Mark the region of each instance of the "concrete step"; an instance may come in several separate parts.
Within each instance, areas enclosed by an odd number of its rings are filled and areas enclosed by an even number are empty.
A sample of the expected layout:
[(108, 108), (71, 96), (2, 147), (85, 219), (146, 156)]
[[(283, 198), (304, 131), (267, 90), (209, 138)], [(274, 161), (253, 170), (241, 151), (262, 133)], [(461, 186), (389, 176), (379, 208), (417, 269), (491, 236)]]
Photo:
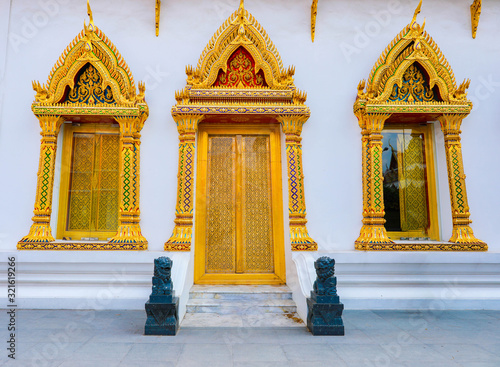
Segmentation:
[(286, 314), (273, 314), (251, 315), (222, 315), (214, 313), (186, 313), (182, 323), (182, 327), (248, 327), (252, 328), (259, 327), (304, 327), (305, 325), (296, 313)]
[(230, 314), (243, 315), (257, 314), (276, 313), (296, 313), (296, 303), (291, 299), (243, 300), (236, 300), (201, 298), (199, 299), (189, 299), (187, 305), (187, 313), (214, 313), (224, 315)]
[(285, 285), (281, 286), (271, 285), (194, 285), (190, 291), (190, 299), (188, 300), (186, 313), (182, 323), (182, 327), (303, 327), (304, 325), (297, 313), (296, 303), (292, 299), (292, 291)]
[(287, 286), (277, 285), (194, 285), (190, 291), (190, 299), (214, 299), (227, 300), (242, 301), (282, 299), (292, 299), (292, 295), (291, 291)]

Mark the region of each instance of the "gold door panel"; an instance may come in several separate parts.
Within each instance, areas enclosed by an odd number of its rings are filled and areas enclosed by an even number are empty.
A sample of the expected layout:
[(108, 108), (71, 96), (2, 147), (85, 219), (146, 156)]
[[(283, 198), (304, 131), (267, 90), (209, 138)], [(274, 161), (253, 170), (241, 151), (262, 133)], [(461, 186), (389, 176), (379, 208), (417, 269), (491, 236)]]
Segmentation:
[(279, 126), (270, 125), (247, 127), (207, 125), (200, 124), (197, 183), (195, 255), (196, 257), (195, 278), (196, 283), (284, 283), (283, 224), (283, 209), (282, 204)]
[(235, 272), (236, 268), (236, 256), (235, 199), (235, 141), (234, 137), (217, 136), (209, 138), (209, 148), (208, 171), (210, 173), (207, 184), (208, 188), (206, 215), (206, 245), (207, 249), (206, 264), (206, 271), (209, 273), (228, 273)]
[(271, 197), (270, 177), (269, 136), (243, 136), (241, 147), (242, 153), (241, 164), (242, 192), (241, 196), (242, 228), (242, 254), (239, 266), (241, 272), (256, 273), (270, 273), (274, 272), (273, 259), (273, 251)]

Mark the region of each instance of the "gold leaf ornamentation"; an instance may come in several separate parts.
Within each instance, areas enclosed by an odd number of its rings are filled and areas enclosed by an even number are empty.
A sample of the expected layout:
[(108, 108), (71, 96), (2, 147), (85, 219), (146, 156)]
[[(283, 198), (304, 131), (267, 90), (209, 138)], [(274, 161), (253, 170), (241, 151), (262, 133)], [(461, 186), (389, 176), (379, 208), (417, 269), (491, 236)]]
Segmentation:
[(113, 104), (115, 103), (111, 89), (109, 86), (103, 89), (102, 82), (103, 84), (102, 78), (98, 71), (90, 64), (88, 64), (80, 75), (76, 85), (70, 92), (68, 96), (67, 101), (74, 103), (84, 103), (89, 104), (102, 103)]
[(412, 64), (405, 72), (402, 79), (402, 84), (400, 88), (397, 84), (394, 85), (392, 93), (389, 98), (390, 101), (413, 102), (417, 101), (422, 102), (427, 102), (436, 100), (435, 94), (431, 88), (429, 88), (429, 82), (425, 79), (423, 74), (415, 64)]

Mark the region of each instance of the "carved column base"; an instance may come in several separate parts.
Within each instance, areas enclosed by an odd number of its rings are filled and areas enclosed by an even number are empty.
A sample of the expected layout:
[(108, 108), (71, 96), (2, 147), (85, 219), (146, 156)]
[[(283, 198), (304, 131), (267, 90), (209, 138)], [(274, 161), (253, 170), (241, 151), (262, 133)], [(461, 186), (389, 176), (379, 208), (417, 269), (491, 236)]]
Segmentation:
[(384, 227), (382, 226), (363, 225), (360, 231), (360, 235), (356, 241), (356, 243), (364, 243), (369, 244), (374, 243), (394, 243), (390, 240)]
[(469, 246), (463, 250), (474, 251), (487, 251), (488, 247), (486, 243), (480, 240), (475, 237), (472, 229), (467, 225), (455, 225), (452, 232), (452, 236), (449, 241), (450, 242), (459, 244), (476, 245), (474, 249)]
[(470, 227), (471, 220), (469, 218), (470, 214), (468, 211), (464, 213), (454, 213), (453, 218), (453, 225), (452, 236), (449, 241), (450, 243), (464, 244), (463, 249), (461, 245), (459, 250), (468, 251), (487, 251), (488, 247), (484, 242), (480, 240), (475, 237), (473, 231)]
[(50, 220), (50, 215), (38, 215), (32, 218), (34, 222), (31, 227), (28, 235), (24, 236), (18, 243), (17, 247), (19, 250), (24, 249), (24, 245), (28, 243), (36, 243), (38, 244), (43, 243), (47, 243), (55, 241), (55, 240), (51, 233)]
[(19, 242), (33, 242), (44, 243), (51, 242), (55, 241), (55, 240), (51, 233), (51, 229), (49, 225), (37, 224), (33, 224), (30, 229), (29, 234), (23, 237)]
[(117, 233), (108, 243), (115, 245), (121, 245), (121, 249), (126, 250), (146, 250), (148, 242), (142, 234), (141, 229), (139, 223), (140, 219), (138, 214), (129, 215), (123, 214), (120, 217), (120, 224)]
[(164, 248), (165, 251), (191, 251), (192, 234), (193, 216), (189, 214), (184, 216), (178, 215), (174, 221), (175, 225), (172, 235), (169, 240), (165, 243)]
[(388, 237), (386, 230), (384, 226), (385, 220), (382, 216), (369, 216), (365, 214), (365, 218), (363, 220), (363, 225), (360, 231), (360, 235), (355, 242), (355, 249), (360, 250), (387, 250), (387, 246), (384, 245), (393, 244), (395, 243)]
[(304, 216), (295, 217), (289, 216), (290, 226), (290, 231), (292, 251), (317, 251), (318, 247), (316, 242), (309, 236), (308, 231), (306, 225), (307, 221)]

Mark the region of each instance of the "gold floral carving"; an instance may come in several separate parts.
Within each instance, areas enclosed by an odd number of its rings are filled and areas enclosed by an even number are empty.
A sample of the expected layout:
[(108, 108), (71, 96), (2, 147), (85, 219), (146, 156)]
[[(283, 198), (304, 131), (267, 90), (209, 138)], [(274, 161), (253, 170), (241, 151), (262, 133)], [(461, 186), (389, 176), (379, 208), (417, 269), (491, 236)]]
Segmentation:
[(255, 73), (254, 62), (252, 58), (244, 48), (240, 46), (228, 60), (227, 73), (221, 70), (215, 83), (214, 86), (232, 88), (258, 88), (267, 86), (262, 71)]
[[(137, 93), (132, 75), (127, 65), (114, 45), (94, 23), (89, 3), (88, 5), (89, 25), (84, 24), (84, 29), (68, 46), (57, 61), (49, 75), (47, 84), (43, 85), (38, 82), (33, 82), (33, 88), (36, 93), (32, 108), (40, 123), (42, 136), (33, 224), (28, 235), (19, 241), (18, 249), (112, 250), (142, 250), (147, 248), (147, 242), (141, 233), (139, 225), (139, 162), (140, 132), (149, 113), (148, 107), (144, 99), (145, 87), (143, 83), (139, 83)], [(55, 157), (58, 133), (65, 116), (108, 116), (116, 119), (120, 125), (120, 175), (121, 179), (119, 225), (118, 234), (107, 243), (94, 243), (83, 245), (79, 243), (65, 243), (60, 246), (56, 243), (51, 233), (50, 223), (54, 176)], [(66, 100), (68, 88), (70, 92)]]
[(67, 101), (71, 103), (81, 103), (93, 105), (100, 101), (103, 103), (107, 103), (111, 104), (115, 102), (110, 88), (102, 89), (102, 78), (94, 67), (89, 64), (80, 76), (76, 86), (72, 89), (68, 95)]
[(267, 86), (271, 89), (289, 89), (293, 84), (293, 75), (295, 70), (292, 66), (285, 70), (279, 53), (264, 29), (248, 11), (240, 3), (240, 8), (227, 19), (214, 35), (202, 53), (196, 68), (190, 66), (186, 67), (187, 84), (193, 88), (200, 89), (211, 87), (214, 83), (220, 70), (227, 72), (227, 60), (241, 45), (248, 51), (255, 61), (255, 73), (262, 69)]
[(84, 28), (66, 48), (53, 67), (50, 73), (46, 84), (42, 85), (38, 82), (32, 82), (36, 92), (35, 103), (46, 105), (61, 103), (67, 88), (74, 89), (76, 75), (89, 61), (103, 79), (103, 89), (109, 86), (117, 104), (122, 105), (133, 105), (143, 99), (144, 95), (137, 95), (133, 77), (127, 64), (115, 46), (99, 28), (94, 23), (89, 10), (90, 21), (88, 26), (84, 24)]
[(436, 98), (433, 91), (429, 88), (423, 75), (415, 63), (408, 67), (403, 76), (400, 88), (397, 84), (394, 85), (392, 94), (390, 95), (389, 100), (392, 101), (415, 102), (415, 101), (428, 102), (434, 101)]
[[(239, 9), (232, 14), (217, 31), (201, 54), (197, 67), (186, 66), (187, 86), (175, 94), (177, 103), (172, 109), (172, 115), (177, 125), (179, 133), (179, 167), (175, 227), (172, 235), (165, 245), (165, 251), (187, 251), (191, 249), (193, 217), (192, 209), (193, 197), (193, 175), (192, 166), (194, 162), (195, 138), (198, 124), (203, 118), (223, 115), (232, 117), (233, 122), (245, 122), (236, 116), (270, 117), (281, 123), (282, 129), (287, 136), (287, 151), (294, 153), (294, 163), (299, 166), (295, 169), (296, 179), (293, 184), (301, 185), (301, 197), (297, 201), (299, 207), (290, 214), (290, 232), (293, 250), (315, 250), (317, 246), (307, 233), (306, 225), (305, 201), (303, 195), (303, 170), (302, 166), (300, 136), (302, 126), (311, 113), (305, 103), (307, 94), (296, 89), (293, 81), (294, 67), (284, 68), (280, 55), (264, 29), (244, 7), (242, 0)], [(295, 190), (289, 181), (289, 192)]]
[[(453, 72), (438, 46), (424, 30), (425, 22), (421, 25), (416, 22), (421, 6), (420, 2), (411, 21), (395, 38), (382, 53), (369, 75), (368, 80), (359, 82), (357, 97), (354, 107), (354, 113), (358, 119), (362, 137), (363, 216), (363, 225), (354, 246), (359, 250), (432, 250), (455, 251), (487, 251), (487, 245), (474, 236), (470, 224), (460, 140), (460, 123), (470, 112), (472, 104), (467, 98), (466, 90), (470, 83), (469, 79), (457, 86)], [(381, 134), (385, 121), (395, 113), (408, 115), (415, 114), (431, 114), (429, 120), (435, 119), (437, 113), (444, 134), (453, 221), (453, 235), (447, 244), (397, 244), (390, 240), (384, 227), (385, 219), (382, 184), (382, 155)]]

